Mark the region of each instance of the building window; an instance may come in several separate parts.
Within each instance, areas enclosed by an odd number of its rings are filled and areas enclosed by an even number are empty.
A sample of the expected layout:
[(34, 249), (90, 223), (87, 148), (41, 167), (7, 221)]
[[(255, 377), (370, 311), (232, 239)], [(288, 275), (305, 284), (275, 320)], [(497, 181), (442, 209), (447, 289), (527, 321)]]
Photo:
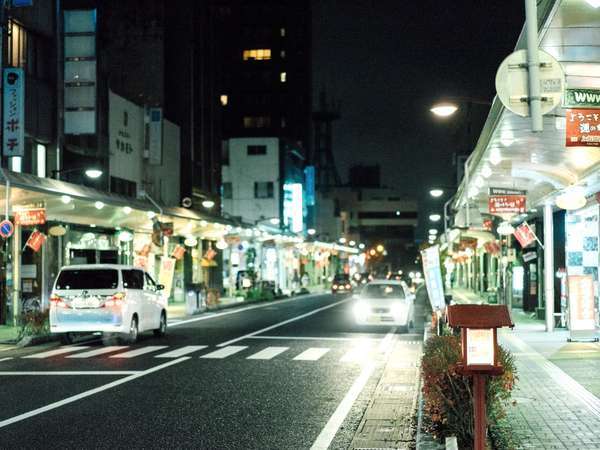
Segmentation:
[(280, 53), (280, 55), (281, 59), (285, 59), (286, 55), (286, 51), (285, 50), (281, 50)]
[(110, 191), (113, 193), (119, 194), (130, 197), (136, 197), (137, 193), (137, 187), (135, 182), (128, 180), (116, 177), (110, 176)]
[(286, 126), (286, 121), (285, 117), (281, 117), (281, 128), (285, 128)]
[(24, 69), (27, 75), (40, 79), (47, 79), (49, 76), (49, 70), (50, 64), (47, 56), (50, 52), (47, 39), (26, 29), (11, 20), (8, 25), (10, 32), (8, 36), (9, 41), (7, 50), (8, 62), (10, 66)]
[(37, 152), (37, 176), (41, 178), (46, 177), (46, 146), (42, 144), (37, 144), (36, 148)]
[(220, 102), (222, 106), (227, 106), (228, 102), (228, 96), (223, 94), (224, 95), (220, 95)]
[(260, 155), (266, 155), (267, 153), (267, 146), (265, 145), (248, 145), (247, 148), (247, 155), (251, 156)]
[(254, 182), (254, 198), (274, 198), (274, 182)]
[(271, 60), (271, 49), (247, 49), (243, 51), (243, 61), (256, 60)]
[(271, 118), (268, 116), (247, 116), (243, 118), (243, 124), (244, 128), (266, 128), (270, 127), (271, 123)]
[(285, 37), (286, 35), (286, 30), (283, 26), (281, 29), (280, 27), (280, 35), (281, 37)]
[(287, 80), (287, 73), (285, 72), (281, 72), (280, 75), (280, 79), (281, 83), (285, 83)]
[(232, 183), (230, 182), (224, 182), (222, 185), (222, 195), (223, 199), (232, 199)]

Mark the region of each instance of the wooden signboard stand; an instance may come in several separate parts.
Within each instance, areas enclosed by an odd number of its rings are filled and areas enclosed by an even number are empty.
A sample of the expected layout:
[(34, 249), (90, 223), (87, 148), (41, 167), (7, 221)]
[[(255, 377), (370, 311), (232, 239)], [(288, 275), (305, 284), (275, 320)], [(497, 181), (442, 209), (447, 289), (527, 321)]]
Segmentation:
[(470, 305), (453, 305), (448, 307), (448, 323), (450, 327), (461, 329), (462, 354), (462, 364), (458, 367), (462, 373), (472, 377), (473, 381), (474, 435), (474, 450), (484, 450), (486, 439), (486, 382), (488, 376), (497, 376), (503, 374), (504, 369), (500, 363), (497, 341), (497, 329), (504, 326), (514, 327), (508, 309), (505, 305)]

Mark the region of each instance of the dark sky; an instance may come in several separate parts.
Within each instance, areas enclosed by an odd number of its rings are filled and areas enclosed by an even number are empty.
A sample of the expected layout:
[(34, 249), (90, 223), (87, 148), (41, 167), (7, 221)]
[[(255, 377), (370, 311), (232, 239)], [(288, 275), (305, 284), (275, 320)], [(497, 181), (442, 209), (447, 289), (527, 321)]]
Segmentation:
[[(465, 153), (468, 138), (465, 112), (444, 122), (435, 119), (428, 110), (432, 102), (445, 95), (469, 96), (491, 101), (495, 93), (494, 78), (497, 67), (514, 48), (524, 21), (523, 0), (482, 1), (477, 0), (313, 0), (313, 70), (315, 99), (323, 86), (329, 95), (340, 101), (342, 118), (334, 126), (334, 152), (338, 169), (343, 180), (347, 180), (347, 169), (351, 164), (381, 164), (383, 183), (420, 198), (431, 185), (452, 183), (456, 171), (451, 165), (453, 151)], [(472, 111), (472, 140), (479, 135), (489, 107), (474, 105)]]

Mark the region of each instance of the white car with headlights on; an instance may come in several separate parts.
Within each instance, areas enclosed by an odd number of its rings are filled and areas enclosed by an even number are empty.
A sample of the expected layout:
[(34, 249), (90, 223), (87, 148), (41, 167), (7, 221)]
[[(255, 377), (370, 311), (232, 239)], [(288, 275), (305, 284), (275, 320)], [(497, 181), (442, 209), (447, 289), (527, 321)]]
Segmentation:
[(354, 295), (355, 301), (353, 308), (353, 313), (357, 324), (362, 325), (386, 325), (399, 326), (403, 332), (408, 332), (409, 328), (413, 326), (414, 318), (414, 296), (404, 282), (393, 280), (377, 280), (366, 284), (359, 294)]
[(110, 335), (115, 334), (130, 343), (135, 343), (140, 332), (152, 330), (157, 337), (166, 333), (167, 320), (166, 303), (160, 291), (165, 288), (154, 281), (150, 275), (140, 268), (124, 265), (92, 264), (68, 266), (62, 268), (55, 282), (50, 301), (50, 309), (49, 320), (51, 333), (60, 334), (64, 343), (71, 342), (74, 334), (99, 332)]

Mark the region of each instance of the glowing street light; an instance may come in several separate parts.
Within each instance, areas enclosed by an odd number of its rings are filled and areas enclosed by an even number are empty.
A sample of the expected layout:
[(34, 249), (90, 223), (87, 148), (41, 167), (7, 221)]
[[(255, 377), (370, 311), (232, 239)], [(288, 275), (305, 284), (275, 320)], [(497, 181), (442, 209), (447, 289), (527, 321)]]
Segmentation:
[(441, 215), (436, 213), (437, 214), (433, 214), (429, 215), (429, 220), (433, 222), (437, 222), (441, 219)]
[(442, 189), (434, 188), (436, 189), (431, 189), (430, 192), (429, 192), (432, 197), (437, 198), (441, 197), (443, 195), (444, 191)]
[(377, 252), (382, 253), (383, 253), (385, 249), (383, 245), (379, 244), (376, 248)]
[(434, 115), (441, 117), (448, 117), (454, 114), (458, 109), (456, 105), (449, 103), (441, 103), (433, 106), (430, 110)]

